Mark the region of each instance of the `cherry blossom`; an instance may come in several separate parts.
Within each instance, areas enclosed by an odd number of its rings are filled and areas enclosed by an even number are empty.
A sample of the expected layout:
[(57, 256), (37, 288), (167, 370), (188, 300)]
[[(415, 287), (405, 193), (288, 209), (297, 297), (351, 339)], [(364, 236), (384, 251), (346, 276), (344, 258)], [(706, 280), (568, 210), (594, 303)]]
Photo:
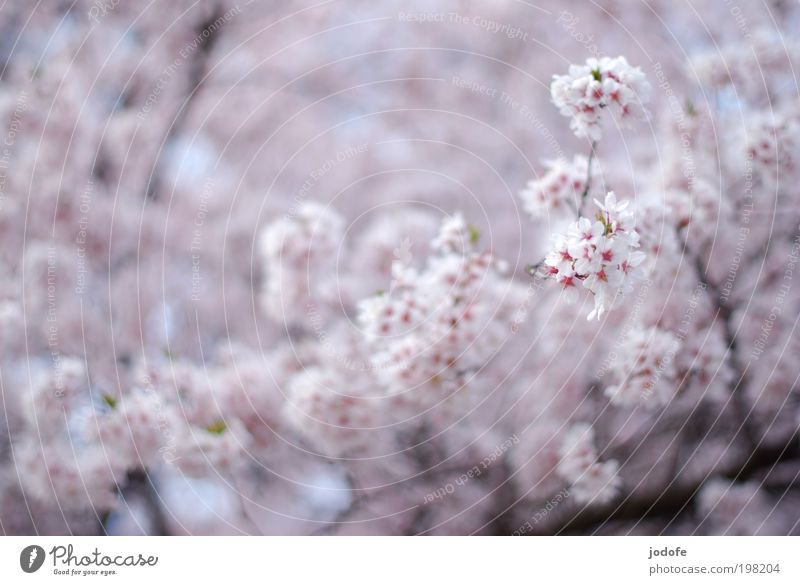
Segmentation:
[(81, 0), (73, 4), (11, 2), (1, 9), (9, 42), (2, 59), (0, 172), (0, 527), (7, 534), (550, 534), (561, 533), (788, 534), (797, 532), (798, 340), (800, 249), (798, 174), (797, 3), (742, 3), (725, 19), (716, 3), (572, 3), (545, 1), (535, 10), (521, 2), (485, 3), (481, 19), (519, 28), (526, 40), (476, 26), (457, 0), (439, 0), (436, 14), (465, 16), (464, 23), (412, 21), (404, 16), (431, 14), (430, 2), (407, 0), (401, 16), (384, 3), (359, 3), (357, 18), (334, 2), (295, 11), (278, 3), (121, 3), (95, 22), (96, 2)]
[(568, 218), (573, 215), (587, 186), (587, 179), (589, 175), (588, 161), (586, 157), (577, 154), (571, 161), (567, 161), (559, 159), (545, 162), (546, 171), (540, 177), (530, 180), (519, 194), (524, 206), (525, 211), (534, 219), (538, 220), (545, 219), (554, 220), (561, 219), (565, 214)]
[(595, 221), (582, 217), (572, 224), (564, 235), (555, 237), (550, 251), (544, 260), (546, 276), (554, 279), (565, 288), (580, 287), (587, 289), (594, 295), (594, 309), (589, 313), (588, 319), (598, 318), (615, 304), (620, 296), (631, 291), (634, 283), (642, 274), (638, 268), (645, 258), (645, 254), (637, 250), (639, 246), (639, 236), (633, 225), (633, 212), (627, 211), (628, 201), (618, 202), (614, 193), (609, 191), (603, 203), (594, 201), (599, 210)]
[(621, 122), (631, 118), (647, 116), (644, 104), (649, 100), (650, 86), (641, 70), (637, 67), (630, 66), (625, 58), (620, 56), (615, 58), (603, 57), (599, 59), (589, 58), (584, 65), (571, 65), (567, 75), (554, 75), (551, 87), (551, 94), (553, 102), (564, 116), (571, 118), (570, 126), (577, 137), (589, 137), (593, 142), (603, 137), (600, 122), (601, 110), (606, 109)]
[(598, 460), (598, 456), (594, 443), (594, 435), (591, 426), (581, 423), (576, 423), (569, 427), (563, 437), (560, 449), (560, 461), (557, 467), (559, 475), (571, 483), (570, 494), (580, 503), (591, 503), (603, 504), (613, 500), (617, 495), (622, 482), (617, 474), (618, 464), (614, 460), (602, 462)]
[(639, 330), (632, 332), (621, 348), (620, 362), (615, 365), (621, 382), (617, 385), (607, 387), (605, 391), (612, 403), (621, 405), (632, 406), (640, 404), (651, 407), (663, 406), (670, 401), (677, 385), (675, 359), (675, 355), (680, 344), (677, 338), (668, 332), (654, 328), (649, 330)]

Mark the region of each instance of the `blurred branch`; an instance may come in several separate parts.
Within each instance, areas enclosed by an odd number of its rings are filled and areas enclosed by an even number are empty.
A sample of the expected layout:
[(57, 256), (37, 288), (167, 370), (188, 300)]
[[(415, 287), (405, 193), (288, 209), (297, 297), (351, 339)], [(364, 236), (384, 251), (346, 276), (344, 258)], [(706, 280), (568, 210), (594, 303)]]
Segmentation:
[(734, 372), (735, 381), (731, 389), (731, 395), (736, 412), (740, 422), (740, 428), (752, 448), (758, 444), (758, 434), (749, 415), (750, 413), (743, 391), (749, 381), (747, 367), (741, 361), (738, 351), (736, 333), (732, 321), (733, 308), (726, 301), (720, 289), (708, 276), (703, 261), (699, 255), (692, 252), (686, 239), (678, 228), (677, 236), (682, 245), (682, 251), (684, 255), (688, 256), (699, 280), (710, 294), (716, 313), (722, 323), (724, 332), (725, 342), (728, 349), (729, 361)]
[[(548, 518), (528, 534), (534, 535), (559, 534), (591, 534), (607, 522), (619, 520), (638, 521), (656, 517), (674, 518), (686, 510), (710, 474), (700, 480), (681, 483), (679, 475), (664, 490), (630, 493), (619, 503), (582, 509), (573, 515), (551, 513)], [(800, 464), (800, 441), (796, 433), (783, 445), (776, 447), (759, 447), (748, 456), (715, 475), (721, 475), (733, 481), (743, 481), (763, 472), (768, 475), (781, 464), (791, 461), (795, 465)], [(518, 510), (514, 518), (521, 526), (541, 506), (525, 505), (525, 514)]]
[(219, 34), (218, 30), (211, 34), (204, 34), (208, 31), (212, 30), (215, 23), (223, 19), (223, 7), (216, 2), (210, 14), (205, 20), (201, 22), (195, 30), (194, 38), (198, 41), (198, 48), (193, 54), (189, 69), (188, 82), (188, 94), (177, 111), (171, 124), (168, 129), (160, 148), (148, 184), (146, 194), (147, 199), (156, 199), (163, 180), (164, 159), (174, 138), (183, 130), (185, 120), (196, 97), (208, 71), (208, 63), (211, 52), (218, 39)]

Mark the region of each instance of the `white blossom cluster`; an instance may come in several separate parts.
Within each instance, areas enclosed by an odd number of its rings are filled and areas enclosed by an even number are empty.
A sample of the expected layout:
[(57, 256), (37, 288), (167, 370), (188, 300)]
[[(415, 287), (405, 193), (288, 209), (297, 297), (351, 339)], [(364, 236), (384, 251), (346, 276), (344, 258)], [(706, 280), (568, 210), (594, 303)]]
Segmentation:
[[(259, 243), (261, 256), (266, 259), (268, 268), (262, 302), (265, 311), (274, 318), (293, 324), (307, 317), (309, 305), (318, 305), (322, 313), (332, 294), (330, 281), (324, 277), (331, 272), (325, 268), (335, 263), (338, 245), (342, 237), (343, 221), (336, 211), (315, 202), (304, 201), (297, 206), (295, 212), (275, 222), (263, 232)], [(296, 302), (305, 298), (305, 303)]]
[(331, 342), (335, 344), (336, 350), (323, 351), (307, 360), (303, 369), (290, 377), (286, 385), (286, 402), (280, 412), (292, 427), (317, 450), (330, 456), (350, 455), (363, 455), (375, 449), (385, 440), (383, 429), (391, 421), (388, 401), (372, 366), (361, 335), (354, 331), (338, 328), (331, 332)]
[(633, 226), (633, 213), (627, 209), (629, 201), (617, 201), (615, 194), (609, 191), (603, 204), (595, 200), (598, 210), (595, 220), (582, 217), (572, 224), (566, 233), (553, 238), (551, 248), (545, 259), (545, 273), (569, 291), (580, 287), (590, 291), (594, 296), (594, 309), (588, 314), (588, 319), (598, 318), (615, 304), (620, 297), (631, 290), (634, 282), (642, 273), (638, 268), (645, 258), (645, 254), (639, 251), (639, 235)]
[(571, 119), (570, 126), (577, 137), (588, 138), (595, 141), (602, 137), (601, 118), (602, 110), (607, 109), (620, 123), (629, 119), (646, 117), (647, 113), (644, 107), (649, 98), (650, 86), (641, 70), (628, 64), (627, 60), (622, 56), (614, 58), (604, 57), (599, 59), (589, 58), (584, 65), (571, 65), (567, 75), (555, 75), (551, 84), (551, 95), (553, 102), (559, 109), (561, 114)]
[(581, 155), (575, 155), (571, 161), (558, 159), (546, 162), (545, 171), (540, 177), (528, 181), (524, 189), (520, 191), (519, 196), (523, 203), (524, 210), (535, 220), (561, 218), (565, 215), (573, 215), (578, 207), (589, 178), (588, 159)]
[(129, 460), (122, 457), (107, 458), (103, 445), (92, 441), (78, 441), (77, 445), (69, 439), (74, 432), (80, 438), (80, 429), (75, 426), (85, 418), (75, 414), (88, 411), (89, 405), (86, 391), (88, 382), (85, 367), (79, 359), (65, 358), (60, 361), (59, 372), (39, 376), (30, 389), (30, 395), (25, 414), (35, 432), (28, 435), (15, 446), (20, 468), (20, 478), (26, 491), (36, 498), (47, 501), (54, 495), (68, 507), (94, 505), (104, 508), (111, 508), (116, 502), (115, 485), (123, 479)]
[(422, 270), (416, 271), (403, 266), (395, 272), (397, 285), (391, 294), (383, 294), (366, 299), (359, 304), (359, 322), (368, 337), (375, 352), (373, 363), (381, 381), (403, 402), (413, 395), (427, 396), (426, 403), (434, 403), (458, 390), (501, 348), (515, 321), (519, 319), (519, 309), (525, 298), (525, 288), (512, 282), (503, 274), (505, 268), (490, 253), (473, 251), (478, 236), (459, 214), (445, 220), (432, 245), (435, 253)]
[(665, 405), (672, 399), (677, 387), (675, 356), (680, 344), (679, 340), (671, 333), (654, 327), (650, 329), (638, 329), (632, 332), (620, 349), (620, 357), (615, 369), (620, 384), (607, 387), (605, 393), (613, 404), (628, 406), (635, 406), (641, 404), (651, 408), (655, 408)]
[(559, 452), (560, 460), (557, 467), (557, 471), (560, 476), (571, 484), (570, 494), (579, 503), (605, 504), (611, 501), (618, 495), (621, 485), (621, 481), (617, 473), (619, 466), (617, 462), (613, 460), (600, 462), (594, 442), (595, 440), (593, 428), (588, 424), (582, 423), (575, 423), (569, 427), (563, 436)]
[(784, 181), (791, 182), (800, 177), (800, 113), (795, 106), (790, 109), (752, 117), (748, 122), (744, 140), (746, 160), (751, 161), (755, 171), (770, 185), (774, 185), (779, 175)]
[[(770, 3), (769, 23), (758, 4), (741, 3), (736, 27), (709, 1), (657, 11), (631, 5), (609, 17), (593, 3), (542, 2), (565, 27), (531, 15), (524, 2), (485, 3), (486, 21), (515, 23), (562, 54), (593, 50), (580, 28), (599, 27), (617, 53), (642, 60), (657, 91), (652, 127), (631, 136), (609, 136), (611, 125), (646, 116), (649, 84), (623, 57), (590, 59), (555, 77), (550, 92), (538, 82), (561, 70), (505, 35), (468, 34), (459, 26), (399, 26), (384, 3), (360, 3), (358, 24), (334, 2), (292, 15), (279, 3), (250, 3), (213, 30), (225, 5), (177, 1), (108, 12), (99, 27), (67, 4), (6, 3), (1, 13), (19, 42), (5, 52), (0, 108), (5, 130), (0, 170), (0, 532), (15, 534), (437, 534), (593, 532), (781, 534), (797, 533), (798, 485), (800, 263), (797, 52), (798, 3)], [(221, 39), (189, 54), (180, 47), (214, 33)], [(664, 24), (692, 46), (673, 46), (659, 31)], [(567, 300), (576, 297), (594, 305), (588, 319)], [(423, 14), (430, 2), (407, 0), (406, 14)], [(403, 74), (375, 84), (374, 71), (397, 71)], [(442, 13), (461, 10), (458, 0), (440, 0)], [(547, 161), (530, 182), (531, 159)], [(582, 154), (564, 151), (577, 134)], [(428, 50), (468, 43), (470, 51)], [(281, 57), (254, 69), (266, 54)], [(770, 23), (769, 34), (746, 29)], [(637, 35), (614, 34), (617, 23)], [(442, 84), (443, 70), (460, 74)], [(535, 222), (519, 221), (519, 207)], [(481, 239), (473, 220), (491, 235)]]

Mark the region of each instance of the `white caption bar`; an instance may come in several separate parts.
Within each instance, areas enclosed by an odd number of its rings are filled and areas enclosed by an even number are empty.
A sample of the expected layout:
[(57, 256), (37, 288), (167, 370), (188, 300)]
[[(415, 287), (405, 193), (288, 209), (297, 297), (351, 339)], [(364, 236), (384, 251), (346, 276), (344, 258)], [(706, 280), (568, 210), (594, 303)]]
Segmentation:
[(315, 583), (356, 585), (428, 583), (488, 584), (497, 583), (552, 583), (585, 579), (622, 583), (800, 583), (800, 539), (780, 537), (551, 537), (547, 538), (429, 537), (420, 538), (386, 537), (293, 537), (170, 537), (152, 538), (130, 537), (5, 537), (0, 540), (0, 583), (91, 582), (122, 584), (162, 583), (169, 579), (197, 579), (204, 583)]

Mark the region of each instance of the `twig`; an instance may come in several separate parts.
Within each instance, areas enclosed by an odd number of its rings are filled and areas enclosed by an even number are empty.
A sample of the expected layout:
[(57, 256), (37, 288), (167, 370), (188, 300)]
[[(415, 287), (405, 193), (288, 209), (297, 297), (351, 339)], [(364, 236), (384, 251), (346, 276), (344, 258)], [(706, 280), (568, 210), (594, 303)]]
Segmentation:
[(592, 169), (593, 161), (596, 155), (596, 151), (597, 141), (592, 141), (590, 152), (588, 158), (587, 171), (587, 175), (584, 189), (581, 195), (580, 203), (577, 209), (577, 214), (579, 218), (582, 214), (584, 205), (591, 187), (592, 177)]

